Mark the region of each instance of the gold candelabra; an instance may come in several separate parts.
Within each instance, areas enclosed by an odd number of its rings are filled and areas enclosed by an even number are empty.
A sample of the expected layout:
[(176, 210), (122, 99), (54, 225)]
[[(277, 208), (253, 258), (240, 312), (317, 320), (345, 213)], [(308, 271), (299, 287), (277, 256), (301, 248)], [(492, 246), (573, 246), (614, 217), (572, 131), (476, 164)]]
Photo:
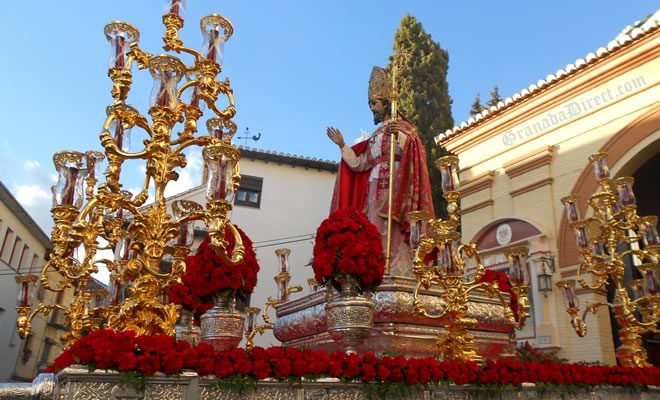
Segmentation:
[(262, 316), (264, 323), (263, 325), (257, 325), (255, 321), (261, 309), (252, 307), (246, 309), (247, 317), (246, 340), (246, 350), (250, 351), (253, 347), (254, 338), (258, 332), (262, 336), (267, 329), (273, 329), (274, 325), (268, 313), (271, 308), (288, 301), (290, 294), (300, 292), (303, 290), (302, 286), (288, 286), (291, 278), (289, 262), (290, 249), (286, 248), (276, 249), (275, 253), (278, 259), (279, 267), (279, 273), (275, 275), (274, 280), (277, 284), (278, 292), (277, 298), (268, 297), (264, 307)]
[[(435, 164), (441, 172), (444, 196), (448, 203), (449, 218), (445, 220), (440, 219), (428, 220), (428, 216), (415, 212), (410, 215), (411, 245), (415, 251), (414, 264), (414, 271), (419, 281), (414, 292), (414, 306), (416, 311), (429, 318), (447, 320), (447, 332), (438, 338), (439, 349), (444, 358), (483, 363), (483, 359), (477, 352), (473, 336), (468, 330), (477, 327), (478, 321), (474, 318), (467, 317), (469, 295), (475, 291), (485, 292), (491, 297), (495, 296), (500, 301), (506, 318), (515, 327), (522, 326), (528, 314), (529, 305), (527, 295), (529, 284), (527, 265), (528, 247), (511, 247), (504, 251), (512, 267), (509, 276), (518, 300), (517, 306), (518, 318), (515, 318), (505, 297), (499, 289), (497, 282), (487, 282), (480, 280), (484, 274), (484, 267), (474, 242), (466, 244), (461, 243), (459, 208), (460, 193), (457, 189), (459, 185), (458, 170), (458, 158), (454, 156), (446, 156), (438, 159)], [(434, 285), (442, 289), (441, 297), (444, 301), (444, 307), (438, 314), (429, 313), (419, 296), (420, 287), (427, 289)], [(465, 275), (468, 262), (475, 268), (473, 279), (467, 279)]]
[[(638, 217), (632, 177), (621, 177), (611, 180), (607, 160), (607, 153), (599, 152), (589, 157), (600, 187), (588, 200), (592, 210), (591, 217), (581, 218), (577, 195), (571, 195), (561, 199), (566, 209), (568, 221), (576, 236), (580, 260), (576, 279), (562, 280), (556, 284), (562, 291), (567, 312), (571, 317), (571, 324), (579, 336), (583, 337), (588, 333), (585, 321), (587, 312), (595, 314), (600, 307), (607, 306), (611, 309), (619, 326), (620, 345), (617, 349), (617, 357), (623, 366), (638, 367), (650, 366), (647, 360), (647, 354), (641, 343), (641, 335), (647, 332), (658, 332), (660, 300), (660, 266), (658, 262), (660, 251), (656, 216)], [(597, 302), (587, 305), (581, 317), (579, 300), (576, 293), (576, 283), (585, 289), (596, 290), (611, 287), (614, 292), (612, 302)], [(624, 277), (627, 269), (634, 269), (635, 264), (642, 278), (631, 281), (627, 289)], [(584, 274), (591, 274), (591, 284), (584, 279)]]
[[(65, 308), (57, 304), (40, 304), (33, 310), (30, 303), (30, 290), (37, 278), (33, 276), (17, 277), (20, 287), (17, 322), (20, 336), (30, 334), (31, 321), (37, 313), (47, 314), (56, 308), (64, 309), (71, 330), (64, 338), (68, 345), (85, 333), (106, 326), (120, 330), (134, 330), (139, 334), (173, 334), (180, 307), (166, 302), (162, 295), (167, 287), (177, 281), (185, 268), (185, 258), (192, 244), (192, 224), (201, 219), (208, 227), (212, 247), (227, 263), (241, 262), (245, 251), (240, 236), (229, 220), (234, 194), (240, 180), (239, 167), (240, 151), (230, 143), (237, 128), (232, 119), (236, 111), (229, 80), (218, 81), (223, 59), (223, 46), (233, 33), (232, 24), (224, 17), (214, 14), (201, 19), (200, 26), (204, 39), (201, 52), (185, 46), (177, 34), (184, 24), (182, 0), (170, 0), (163, 18), (165, 51), (192, 56), (192, 64), (187, 66), (181, 58), (167, 54), (153, 55), (139, 48), (139, 31), (129, 23), (115, 21), (103, 29), (111, 47), (108, 75), (112, 81), (112, 104), (106, 108), (107, 115), (100, 138), (105, 153), (65, 151), (54, 154), (54, 162), (60, 176), (53, 190), (53, 250), (41, 273), (40, 282), (45, 289), (57, 292), (73, 287), (73, 302)], [(206, 171), (206, 208), (183, 201), (173, 210), (174, 217), (166, 210), (165, 187), (178, 178), (177, 168), (185, 168), (187, 160), (184, 151), (192, 146), (202, 147)], [(149, 110), (150, 120), (126, 102), (132, 81), (132, 64), (140, 70), (148, 69), (154, 80)], [(99, 266), (105, 266), (111, 273), (111, 298), (108, 306), (93, 308), (87, 286)], [(128, 160), (143, 160), (147, 165), (142, 191), (134, 195), (122, 190), (120, 179), (123, 163)], [(143, 148), (137, 151), (130, 149), (130, 130), (137, 127), (146, 134)], [(204, 105), (215, 115), (207, 121), (208, 135), (196, 136), (197, 122), (203, 114)], [(226, 251), (225, 228), (233, 233), (236, 243), (231, 255)], [(108, 162), (104, 182), (97, 186), (98, 167), (105, 157)], [(115, 249), (115, 259), (99, 259), (97, 251)], [(223, 109), (217, 105), (222, 94), (229, 104)], [(147, 206), (150, 184), (154, 189), (153, 202)], [(163, 258), (171, 258), (171, 265), (164, 267)], [(172, 135), (178, 122), (181, 129)], [(58, 279), (49, 279), (48, 274), (55, 274)], [(185, 76), (187, 81), (178, 85)]]

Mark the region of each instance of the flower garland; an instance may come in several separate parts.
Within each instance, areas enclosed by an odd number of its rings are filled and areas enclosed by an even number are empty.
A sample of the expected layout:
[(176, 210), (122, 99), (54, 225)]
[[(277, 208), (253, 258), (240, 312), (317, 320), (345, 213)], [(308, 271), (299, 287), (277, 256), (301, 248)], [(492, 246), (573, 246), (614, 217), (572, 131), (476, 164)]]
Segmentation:
[[(209, 246), (211, 238), (207, 235), (200, 245), (195, 254), (186, 258), (186, 271), (181, 278), (181, 283), (171, 286), (168, 293), (170, 302), (182, 305), (185, 309), (201, 314), (213, 307), (214, 295), (224, 292), (231, 292), (239, 299), (246, 299), (249, 294), (253, 292), (257, 282), (257, 275), (260, 268), (252, 242), (249, 238), (240, 228), (236, 227), (242, 239), (245, 250), (244, 260), (239, 264), (233, 266), (224, 262)], [(225, 227), (225, 239), (228, 243), (227, 250), (231, 254), (235, 245), (235, 240), (229, 228)]]
[(480, 282), (497, 283), (499, 291), (510, 295), (510, 301), (509, 306), (513, 314), (516, 321), (518, 321), (519, 316), (518, 311), (518, 300), (516, 295), (512, 289), (513, 287), (507, 274), (502, 272), (491, 269), (486, 269), (484, 273), (481, 277), (477, 282), (480, 283)]
[(440, 361), (435, 358), (412, 358), (384, 356), (378, 357), (372, 353), (354, 354), (277, 347), (265, 348), (256, 347), (249, 353), (241, 348), (225, 351), (215, 351), (210, 345), (202, 343), (194, 347), (184, 340), (177, 341), (168, 336), (135, 336), (133, 331), (117, 332), (110, 330), (98, 330), (80, 339), (58, 357), (51, 368), (51, 372), (57, 372), (73, 364), (89, 365), (90, 369), (103, 369), (140, 374), (142, 378), (160, 372), (170, 375), (178, 374), (184, 370), (192, 370), (201, 376), (214, 375), (220, 379), (233, 378), (248, 381), (269, 379), (283, 380), (290, 379), (332, 377), (344, 380), (368, 383), (404, 383), (409, 385), (451, 383), (459, 385), (520, 385), (524, 383), (566, 385), (612, 385), (617, 386), (660, 385), (660, 367), (635, 368), (532, 362), (509, 360), (488, 361), (481, 367), (472, 362)]
[(381, 236), (376, 227), (368, 219), (366, 215), (354, 209), (335, 210), (318, 228), (313, 252), (313, 267), (316, 281), (321, 284), (330, 283), (334, 284), (343, 276), (349, 275), (355, 277), (363, 290), (373, 289), (381, 283), (384, 274), (385, 258), (382, 246)]

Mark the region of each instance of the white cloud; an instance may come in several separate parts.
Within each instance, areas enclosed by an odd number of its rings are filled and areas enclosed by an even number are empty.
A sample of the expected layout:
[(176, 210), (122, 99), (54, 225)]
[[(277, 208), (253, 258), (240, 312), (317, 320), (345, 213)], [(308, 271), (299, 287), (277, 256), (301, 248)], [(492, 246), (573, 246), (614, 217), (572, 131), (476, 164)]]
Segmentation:
[(32, 168), (36, 168), (40, 167), (41, 164), (36, 160), (28, 160), (23, 163), (24, 168), (28, 169)]
[(52, 196), (40, 185), (32, 184), (34, 185), (15, 185), (14, 187), (16, 199), (24, 206), (29, 207), (42, 204), (48, 201)]

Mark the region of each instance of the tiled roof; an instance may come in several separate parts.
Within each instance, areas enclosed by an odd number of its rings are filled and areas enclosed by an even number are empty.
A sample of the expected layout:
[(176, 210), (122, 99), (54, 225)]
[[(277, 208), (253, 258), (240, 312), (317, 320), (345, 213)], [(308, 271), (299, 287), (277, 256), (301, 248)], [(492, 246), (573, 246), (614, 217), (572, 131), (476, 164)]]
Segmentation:
[(552, 85), (573, 75), (591, 65), (655, 31), (660, 25), (660, 9), (653, 14), (627, 27), (613, 40), (608, 43), (606, 47), (602, 47), (580, 59), (576, 60), (574, 64), (568, 64), (564, 69), (560, 69), (526, 88), (510, 97), (487, 109), (439, 135), (435, 137), (436, 144), (440, 144), (460, 134), (468, 129), (493, 117), (529, 98)]
[(338, 163), (334, 161), (320, 159), (267, 150), (263, 150), (249, 147), (239, 146), (241, 153), (241, 157), (244, 158), (275, 162), (290, 165), (329, 171), (333, 172), (338, 170)]

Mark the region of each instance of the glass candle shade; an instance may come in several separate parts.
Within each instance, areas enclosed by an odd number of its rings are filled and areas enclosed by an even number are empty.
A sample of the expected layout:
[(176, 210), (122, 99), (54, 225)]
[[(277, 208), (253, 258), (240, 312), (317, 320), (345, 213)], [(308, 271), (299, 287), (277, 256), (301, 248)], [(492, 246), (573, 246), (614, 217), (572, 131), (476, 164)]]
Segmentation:
[[(180, 223), (178, 227), (177, 235), (170, 241), (170, 245), (175, 246), (191, 247), (194, 240), (194, 234), (195, 220), (188, 220)], [(187, 200), (177, 200), (172, 203), (172, 212), (175, 219), (180, 219), (196, 211), (202, 211), (203, 207), (199, 204), (195, 202)]]
[(86, 161), (88, 172), (89, 170), (88, 177), (97, 178), (100, 174), (101, 163), (105, 159), (105, 155), (98, 151), (87, 151), (85, 154), (86, 158)]
[(589, 229), (587, 223), (584, 221), (577, 223), (574, 230), (576, 237), (576, 243), (580, 249), (587, 249), (591, 246), (591, 242), (589, 234)]
[(596, 260), (598, 262), (604, 262), (607, 257), (608, 256), (606, 247), (605, 243), (604, 243), (600, 241), (594, 241), (592, 244), (592, 255)]
[(122, 237), (119, 242), (119, 252), (118, 256), (120, 260), (127, 260), (131, 259), (133, 255), (133, 251), (131, 248), (132, 240), (128, 237)]
[(246, 320), (246, 332), (253, 332), (256, 326), (256, 318), (260, 312), (260, 308), (254, 307), (246, 307), (245, 312), (247, 317)]
[(658, 246), (660, 242), (657, 228), (658, 216), (644, 216), (639, 219), (639, 231), (642, 235), (642, 240), (645, 246), (645, 247), (654, 246)]
[[(113, 218), (118, 218), (123, 220), (125, 215), (130, 215), (130, 212), (127, 211), (120, 207), (116, 211), (112, 213)], [(127, 190), (123, 190), (122, 189), (121, 194), (124, 199), (124, 200), (129, 201), (132, 199), (133, 193)]]
[(208, 16), (203, 17), (200, 22), (200, 26), (204, 39), (201, 52), (205, 55), (208, 60), (213, 61), (222, 66), (224, 55), (223, 49), (226, 42), (233, 33), (233, 27), (230, 21), (219, 15), (213, 14)]
[(529, 274), (527, 264), (527, 259), (529, 252), (529, 248), (520, 246), (521, 247), (512, 247), (504, 250), (504, 254), (507, 258), (510, 264), (509, 278), (514, 286), (529, 285)]
[(452, 239), (442, 243), (439, 248), (438, 255), (438, 265), (441, 273), (447, 275), (458, 275), (463, 273), (460, 271), (458, 263), (456, 261), (458, 246), (458, 241)]
[(123, 124), (121, 120), (115, 118), (111, 123), (109, 127), (109, 131), (113, 136), (118, 148), (125, 152), (129, 152), (131, 144), (131, 128), (127, 124)]
[(185, 15), (185, 0), (165, 0), (163, 8), (163, 14), (174, 14), (179, 16), (184, 19)]
[(154, 56), (149, 61), (149, 70), (154, 80), (154, 83), (150, 99), (150, 106), (158, 106), (168, 108), (174, 111), (178, 105), (177, 92), (176, 94), (177, 85), (186, 72), (186, 67), (178, 58), (167, 55)]
[(578, 207), (578, 203), (579, 197), (576, 195), (571, 195), (563, 198), (561, 200), (565, 207), (569, 224), (574, 224), (580, 220), (580, 212)]
[(278, 299), (282, 301), (288, 301), (288, 283), (287, 279), (276, 279), (277, 284), (278, 288)]
[(237, 130), (237, 126), (233, 121), (215, 117), (207, 120), (206, 125), (210, 136), (214, 138), (220, 139), (223, 143), (231, 144), (232, 138)]
[(124, 299), (124, 285), (119, 277), (113, 272), (110, 276), (110, 303), (112, 306), (116, 306), (122, 303)]
[(645, 280), (641, 279), (630, 280), (629, 285), (633, 294), (633, 299), (639, 299), (643, 297), (645, 295), (644, 290), (644, 281)]
[(617, 188), (619, 200), (620, 203), (623, 207), (636, 205), (636, 199), (633, 190), (634, 178), (630, 177), (621, 177), (615, 179), (614, 182)]
[(430, 218), (430, 216), (427, 212), (423, 211), (412, 211), (408, 213), (410, 233), (410, 245), (413, 251), (416, 251), (419, 246), (420, 241), (422, 237), (426, 234), (427, 223)]
[(575, 292), (575, 287), (576, 281), (572, 279), (564, 280), (557, 282), (556, 286), (562, 290), (563, 298), (566, 309), (579, 309), (580, 304), (577, 296)]
[(207, 169), (206, 196), (208, 201), (225, 201), (232, 203), (234, 199), (235, 193), (234, 177), (239, 155), (237, 150), (226, 145), (209, 145), (203, 151), (203, 156)]
[(589, 159), (592, 164), (594, 169), (594, 173), (597, 179), (597, 180), (608, 179), (610, 175), (609, 170), (607, 163), (607, 159), (608, 155), (604, 152), (599, 152), (590, 156)]
[(83, 153), (72, 151), (64, 151), (54, 154), (53, 161), (58, 173), (58, 179), (56, 185), (52, 187), (53, 195), (53, 206), (72, 206), (77, 208), (81, 208), (84, 198), (83, 183), (88, 173), (88, 169), (83, 167), (83, 161), (86, 157)]
[(35, 275), (15, 275), (15, 281), (19, 287), (16, 305), (19, 307), (29, 307), (36, 283), (39, 278)]
[(115, 21), (106, 25), (104, 29), (104, 33), (110, 45), (110, 51), (108, 59), (108, 68), (124, 68), (126, 61), (126, 52), (130, 47), (131, 44), (139, 40), (139, 31), (133, 26), (125, 22)]
[(660, 289), (660, 265), (656, 264), (642, 264), (637, 267), (641, 274), (642, 274), (644, 295), (656, 295)]
[(280, 248), (282, 249), (277, 249), (276, 248), (275, 253), (278, 259), (280, 271), (280, 273), (288, 273), (290, 270), (289, 261), (289, 257), (291, 250), (286, 248)]
[(441, 185), (443, 192), (451, 192), (456, 191), (460, 183), (458, 175), (458, 157), (454, 156), (446, 156), (440, 158), (436, 160), (436, 167), (440, 170), (441, 174)]

